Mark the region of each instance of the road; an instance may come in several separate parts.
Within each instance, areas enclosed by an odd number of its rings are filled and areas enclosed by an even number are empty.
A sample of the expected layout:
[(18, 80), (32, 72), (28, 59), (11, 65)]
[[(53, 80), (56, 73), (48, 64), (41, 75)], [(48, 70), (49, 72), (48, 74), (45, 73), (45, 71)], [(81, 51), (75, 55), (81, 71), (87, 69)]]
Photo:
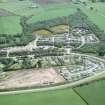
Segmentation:
[[(60, 89), (64, 89), (64, 88), (77, 86), (81, 84), (87, 83), (100, 78), (105, 77), (105, 70), (99, 73), (96, 73), (96, 74), (90, 77), (88, 77), (86, 78), (75, 82), (62, 85), (51, 87), (42, 88), (34, 89), (21, 90), (15, 91), (1, 92), (0, 91), (0, 95), (14, 94), (30, 93), (31, 91), (31, 93), (34, 92), (40, 92), (38, 91), (42, 92), (40, 91), (46, 91)], [(84, 56), (92, 58), (93, 59), (97, 59), (95, 60), (101, 61), (105, 63), (105, 60), (95, 57), (88, 55), (82, 54), (72, 53), (70, 54), (77, 55)]]

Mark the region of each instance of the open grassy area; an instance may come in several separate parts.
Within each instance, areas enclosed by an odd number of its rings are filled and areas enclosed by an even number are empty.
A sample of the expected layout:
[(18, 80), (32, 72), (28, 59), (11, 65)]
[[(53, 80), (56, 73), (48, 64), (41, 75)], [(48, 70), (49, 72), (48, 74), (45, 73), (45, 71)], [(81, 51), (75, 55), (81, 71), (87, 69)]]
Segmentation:
[(21, 33), (22, 32), (22, 28), (20, 24), (20, 17), (16, 16), (1, 16), (0, 19), (0, 34), (14, 34)]
[(13, 13), (17, 15), (23, 16), (27, 16), (27, 17), (31, 15), (36, 15), (40, 13), (40, 11), (41, 13), (43, 9), (41, 7), (37, 8), (32, 8), (32, 1), (30, 0), (20, 1), (18, 0), (14, 2), (6, 2), (0, 3), (0, 8), (3, 9), (4, 9)]
[(57, 4), (55, 5), (50, 6), (52, 5), (50, 5), (43, 8), (43, 12), (39, 13), (41, 14), (35, 15), (31, 18), (28, 20), (29, 25), (30, 23), (34, 23), (38, 21), (42, 21), (56, 18), (58, 17), (67, 16), (70, 14), (73, 14), (76, 10), (75, 6), (71, 4), (58, 4), (60, 5)]
[[(84, 6), (81, 4), (75, 4), (69, 3), (59, 4), (47, 5), (41, 6), (43, 5), (39, 5), (38, 8), (33, 8), (32, 5), (32, 1), (28, 0), (22, 1), (18, 1), (18, 0), (14, 2), (0, 2), (0, 9), (3, 9), (12, 13), (15, 15), (23, 16), (27, 16), (27, 17), (31, 16), (28, 20), (27, 22), (28, 24), (35, 23), (35, 22), (47, 20), (56, 18), (64, 16), (68, 16), (70, 14), (74, 14), (72, 13), (76, 12), (76, 8), (78, 7), (82, 9), (84, 13), (86, 13), (91, 21), (95, 23), (97, 25), (102, 29), (105, 31), (105, 26), (104, 24), (105, 18), (104, 14), (105, 16), (105, 3), (90, 3), (86, 5), (88, 6)], [(3, 26), (2, 27), (0, 31), (2, 34), (1, 30), (4, 31), (6, 33), (11, 33), (9, 34), (13, 33), (12, 34), (17, 31), (19, 33), (21, 30), (20, 26), (17, 21), (19, 18), (20, 17), (16, 17), (15, 21), (14, 19), (12, 20), (16, 22), (15, 26), (11, 32), (11, 29), (7, 30), (5, 30), (4, 26), (6, 27), (6, 25)], [(1, 20), (3, 24), (8, 23), (6, 24), (11, 23), (6, 20), (7, 21), (6, 22), (2, 20), (5, 20), (5, 18), (6, 17), (2, 17), (3, 19), (0, 19), (0, 22)], [(91, 7), (95, 8), (92, 10), (90, 10), (90, 6)], [(10, 18), (9, 16), (8, 21)], [(12, 25), (13, 24), (9, 25), (12, 26)], [(15, 28), (16, 27), (18, 28)]]
[(86, 105), (86, 104), (75, 92), (71, 89), (66, 89), (64, 90), (48, 91), (48, 92), (32, 93), (25, 94), (15, 95), (8, 95), (0, 96), (0, 105)]
[[(80, 5), (79, 6), (88, 17), (92, 22), (99, 26), (99, 28), (100, 28), (105, 31), (105, 10), (104, 12), (105, 8), (105, 3), (90, 3), (86, 6)], [(93, 7), (93, 10), (90, 9), (90, 7)]]
[(105, 80), (100, 80), (100, 81), (92, 83), (88, 85), (84, 85), (86, 86), (76, 88), (76, 90), (81, 96), (82, 97), (87, 101), (89, 105), (105, 105)]

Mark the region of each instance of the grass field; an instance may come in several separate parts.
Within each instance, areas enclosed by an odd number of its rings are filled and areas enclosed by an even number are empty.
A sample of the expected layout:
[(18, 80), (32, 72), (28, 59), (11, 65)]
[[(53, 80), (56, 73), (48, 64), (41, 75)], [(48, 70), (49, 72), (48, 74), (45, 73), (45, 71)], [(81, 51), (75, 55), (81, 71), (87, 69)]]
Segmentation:
[(59, 4), (55, 4), (57, 5), (47, 6), (43, 8), (43, 12), (39, 13), (41, 14), (35, 15), (31, 18), (28, 20), (29, 25), (30, 23), (34, 23), (38, 21), (49, 20), (49, 19), (53, 19), (58, 17), (67, 16), (70, 14), (73, 14), (76, 10), (75, 6), (71, 4), (60, 4), (58, 5)]
[(20, 17), (16, 16), (3, 16), (5, 17), (1, 16), (0, 17), (0, 34), (15, 34), (23, 32), (22, 31), (22, 27), (20, 25)]
[[(87, 13), (88, 18), (94, 23), (100, 27), (98, 28), (100, 28), (105, 31), (105, 10), (104, 12), (105, 8), (105, 3), (90, 3), (86, 6), (80, 5), (79, 6), (83, 11), (86, 15)], [(92, 10), (90, 10), (90, 6), (91, 7), (95, 8)]]
[(64, 90), (48, 91), (49, 92), (34, 93), (23, 94), (17, 95), (10, 95), (10, 96), (8, 95), (0, 96), (0, 105), (86, 105), (86, 104), (75, 92), (71, 89), (66, 89)]
[[(27, 17), (31, 16), (27, 22), (28, 24), (35, 23), (35, 22), (47, 20), (57, 18), (57, 17), (68, 16), (69, 14), (73, 14), (76, 10), (77, 7), (80, 7), (83, 11), (83, 12), (87, 14), (90, 20), (100, 27), (102, 29), (105, 31), (105, 26), (104, 24), (105, 18), (104, 14), (105, 16), (105, 3), (90, 3), (86, 6), (80, 5), (82, 4), (72, 4), (68, 3), (60, 4), (56, 4), (44, 6), (41, 6), (41, 5), (37, 8), (31, 8), (32, 4), (32, 2), (28, 0), (23, 1), (9, 2), (6, 2), (0, 3), (0, 8), (10, 12), (13, 13), (15, 14), (13, 15), (20, 15), (18, 16), (17, 16), (14, 20), (12, 16), (13, 21), (11, 22), (11, 17), (10, 16), (7, 20), (6, 17), (0, 17), (0, 18), (4, 18), (5, 19), (0, 19), (0, 20), (2, 24), (0, 26), (1, 26), (0, 33), (10, 33), (8, 34), (20, 33), (21, 31), (21, 26), (19, 24), (19, 16), (27, 16)], [(90, 10), (90, 6), (91, 7), (95, 8), (92, 10)], [(10, 26), (8, 29), (7, 27), (8, 23)], [(11, 28), (14, 25), (15, 27), (14, 26), (12, 31)], [(15, 23), (16, 23), (15, 26), (14, 23)], [(7, 21), (10, 20), (9, 22)], [(10, 25), (10, 21), (11, 23)]]
[(19, 1), (18, 0), (14, 2), (6, 2), (0, 3), (0, 8), (3, 9), (4, 9), (13, 13), (17, 15), (23, 16), (27, 16), (27, 17), (31, 15), (36, 15), (40, 13), (40, 11), (41, 13), (43, 9), (41, 7), (37, 8), (30, 8), (32, 7), (32, 3), (31, 0)]
[(87, 101), (89, 105), (105, 105), (105, 80), (100, 80), (102, 81), (96, 82), (88, 85), (84, 85), (86, 86), (76, 88), (76, 91)]

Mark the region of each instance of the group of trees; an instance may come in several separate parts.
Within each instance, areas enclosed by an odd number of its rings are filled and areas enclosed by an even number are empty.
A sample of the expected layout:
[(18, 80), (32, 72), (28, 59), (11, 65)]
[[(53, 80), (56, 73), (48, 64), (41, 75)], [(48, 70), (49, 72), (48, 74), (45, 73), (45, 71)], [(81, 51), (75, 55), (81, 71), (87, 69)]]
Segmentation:
[[(17, 68), (11, 68), (11, 66), (17, 63), (21, 63), (19, 62), (22, 61), (21, 64), (21, 69), (25, 69), (23, 68), (28, 69), (33, 67), (37, 68), (41, 68), (42, 66), (42, 62), (41, 58), (44, 56), (59, 56), (64, 55), (64, 49), (60, 49), (56, 48), (52, 49), (54, 48), (50, 49), (52, 48), (46, 49), (42, 49), (38, 48), (40, 49), (36, 49), (31, 52), (25, 51), (27, 52), (18, 52), (12, 53), (9, 55), (16, 58), (10, 58), (12, 57), (8, 58), (4, 57), (2, 58), (1, 56), (0, 61), (0, 64), (3, 64), (4, 66), (3, 71), (9, 71), (13, 69), (14, 70)], [(36, 60), (36, 62), (34, 65), (31, 63), (35, 62)], [(29, 56), (31, 55), (35, 55), (33, 57)], [(33, 61), (34, 58), (35, 61)], [(0, 54), (1, 55), (1, 52)]]
[(1, 47), (5, 48), (3, 47), (16, 46), (21, 46), (26, 45), (30, 42), (35, 39), (35, 36), (29, 35), (9, 35), (4, 34), (0, 35), (0, 47)]
[(89, 0), (94, 3), (97, 2), (105, 2), (105, 0)]
[[(34, 51), (27, 51), (13, 52), (12, 54), (12, 51), (9, 55), (10, 57), (21, 56), (30, 55), (34, 55), (35, 58), (45, 56), (55, 56), (53, 55), (57, 56), (58, 54), (58, 56), (63, 55), (64, 51), (64, 49), (52, 48), (47, 49), (39, 48), (37, 49), (32, 50)], [(0, 53), (0, 55), (1, 55), (1, 54)]]

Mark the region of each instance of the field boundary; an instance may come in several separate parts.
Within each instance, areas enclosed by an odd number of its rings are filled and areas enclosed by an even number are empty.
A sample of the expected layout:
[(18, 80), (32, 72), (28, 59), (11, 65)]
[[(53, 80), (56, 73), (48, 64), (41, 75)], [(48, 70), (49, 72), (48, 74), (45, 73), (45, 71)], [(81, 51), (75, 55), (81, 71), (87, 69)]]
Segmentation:
[(88, 105), (90, 104), (77, 92), (73, 87), (72, 89), (83, 101)]

